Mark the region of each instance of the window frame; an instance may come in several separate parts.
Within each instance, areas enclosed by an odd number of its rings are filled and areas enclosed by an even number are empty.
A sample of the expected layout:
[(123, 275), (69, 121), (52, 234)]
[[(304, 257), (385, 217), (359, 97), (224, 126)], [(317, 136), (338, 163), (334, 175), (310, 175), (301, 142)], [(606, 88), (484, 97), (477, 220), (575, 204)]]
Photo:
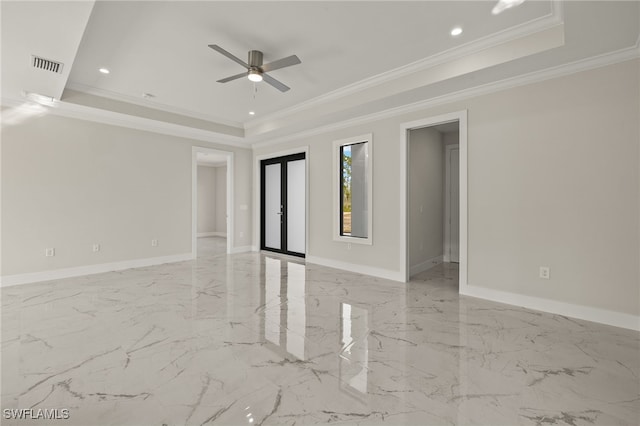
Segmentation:
[[(333, 241), (369, 245), (373, 244), (373, 160), (373, 136), (371, 132), (366, 134), (333, 141), (332, 151), (333, 161), (333, 196), (334, 200), (332, 208), (333, 228)], [(342, 160), (341, 156), (343, 146), (358, 144), (360, 143), (367, 143), (366, 177), (367, 181), (367, 227), (367, 238), (342, 235), (342, 193)]]

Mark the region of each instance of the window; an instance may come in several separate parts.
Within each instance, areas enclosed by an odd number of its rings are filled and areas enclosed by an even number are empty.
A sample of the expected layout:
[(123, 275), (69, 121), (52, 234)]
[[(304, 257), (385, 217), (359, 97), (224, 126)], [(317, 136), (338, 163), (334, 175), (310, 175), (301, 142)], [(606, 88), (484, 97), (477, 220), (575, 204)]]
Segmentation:
[(372, 244), (372, 177), (371, 168), (372, 160), (371, 156), (372, 134), (360, 136), (334, 142), (334, 197), (336, 201), (334, 207), (334, 240), (357, 243)]

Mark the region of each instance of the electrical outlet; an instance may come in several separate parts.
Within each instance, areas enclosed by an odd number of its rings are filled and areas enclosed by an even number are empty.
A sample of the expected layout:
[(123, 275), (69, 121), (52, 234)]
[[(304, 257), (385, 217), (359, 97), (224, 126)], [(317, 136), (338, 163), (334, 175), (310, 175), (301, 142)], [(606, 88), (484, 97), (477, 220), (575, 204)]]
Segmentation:
[(550, 268), (546, 266), (541, 266), (539, 269), (539, 278), (548, 280), (550, 277)]
[(99, 252), (101, 247), (100, 248), (100, 244), (93, 244), (92, 251), (95, 252)]
[(347, 245), (347, 249), (350, 250), (351, 250), (351, 243), (348, 243)]
[(51, 257), (55, 256), (55, 248), (46, 248), (45, 251), (45, 256), (47, 257)]
[(151, 246), (154, 247), (158, 246), (158, 240), (156, 239), (152, 239), (151, 242)]

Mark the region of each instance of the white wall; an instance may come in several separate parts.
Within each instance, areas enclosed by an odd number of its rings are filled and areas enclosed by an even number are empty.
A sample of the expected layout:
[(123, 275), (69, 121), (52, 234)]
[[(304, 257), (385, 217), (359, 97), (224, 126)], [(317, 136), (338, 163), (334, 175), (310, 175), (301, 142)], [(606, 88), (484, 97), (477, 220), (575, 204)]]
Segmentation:
[(409, 141), (408, 193), (409, 255), (409, 264), (414, 273), (420, 272), (433, 265), (428, 261), (443, 255), (444, 233), (444, 152), (443, 135), (438, 131), (432, 128), (410, 130)]
[[(639, 227), (640, 207), (638, 59), (609, 66), (333, 131), (255, 150), (254, 155), (266, 154), (305, 145), (309, 145), (310, 195), (309, 256), (396, 273), (400, 271), (399, 143), (401, 123), (468, 109), (468, 275), (469, 285), (636, 315), (640, 314), (639, 275)], [(331, 141), (372, 132), (376, 143), (373, 155), (373, 246), (348, 245), (332, 240)], [(551, 266), (551, 279), (545, 282), (537, 277), (540, 265)]]
[[(16, 125), (2, 125), (2, 168), (2, 276), (190, 253), (191, 249), (191, 146), (196, 145), (234, 152), (234, 197), (236, 216), (234, 222), (234, 247), (250, 246), (251, 219), (248, 213), (251, 208), (251, 151), (125, 128), (51, 115), (33, 118)], [(56, 257), (44, 257), (46, 247), (56, 247)], [(102, 244), (101, 252), (92, 253), (92, 243)], [(159, 245), (151, 248), (151, 239), (158, 239)]]
[(454, 145), (459, 143), (459, 131), (452, 131), (448, 132), (442, 133), (444, 145)]
[(217, 169), (213, 167), (198, 165), (197, 170), (197, 223), (197, 234), (216, 232), (217, 197)]
[[(216, 184), (215, 195), (215, 232), (226, 235), (227, 229), (227, 167), (216, 167), (215, 170), (216, 175), (215, 180)], [(242, 173), (246, 173), (245, 169)]]

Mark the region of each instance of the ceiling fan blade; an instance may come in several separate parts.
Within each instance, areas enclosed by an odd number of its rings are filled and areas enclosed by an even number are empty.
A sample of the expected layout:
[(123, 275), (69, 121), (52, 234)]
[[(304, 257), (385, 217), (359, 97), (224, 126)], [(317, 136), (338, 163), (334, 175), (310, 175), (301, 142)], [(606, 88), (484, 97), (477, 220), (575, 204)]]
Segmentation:
[(287, 67), (299, 64), (302, 62), (296, 55), (291, 55), (291, 56), (277, 60), (267, 64), (263, 65), (261, 68), (264, 72), (268, 72)]
[(209, 47), (225, 56), (243, 66), (246, 68), (249, 68), (249, 65), (245, 62), (239, 58), (230, 53), (224, 49), (217, 45), (208, 45), (208, 48)]
[(263, 80), (267, 83), (274, 87), (282, 92), (286, 92), (286, 91), (290, 90), (290, 88), (267, 74), (262, 74)]
[(224, 83), (238, 79), (247, 76), (247, 72), (245, 72), (225, 78), (217, 81), (219, 83)]

